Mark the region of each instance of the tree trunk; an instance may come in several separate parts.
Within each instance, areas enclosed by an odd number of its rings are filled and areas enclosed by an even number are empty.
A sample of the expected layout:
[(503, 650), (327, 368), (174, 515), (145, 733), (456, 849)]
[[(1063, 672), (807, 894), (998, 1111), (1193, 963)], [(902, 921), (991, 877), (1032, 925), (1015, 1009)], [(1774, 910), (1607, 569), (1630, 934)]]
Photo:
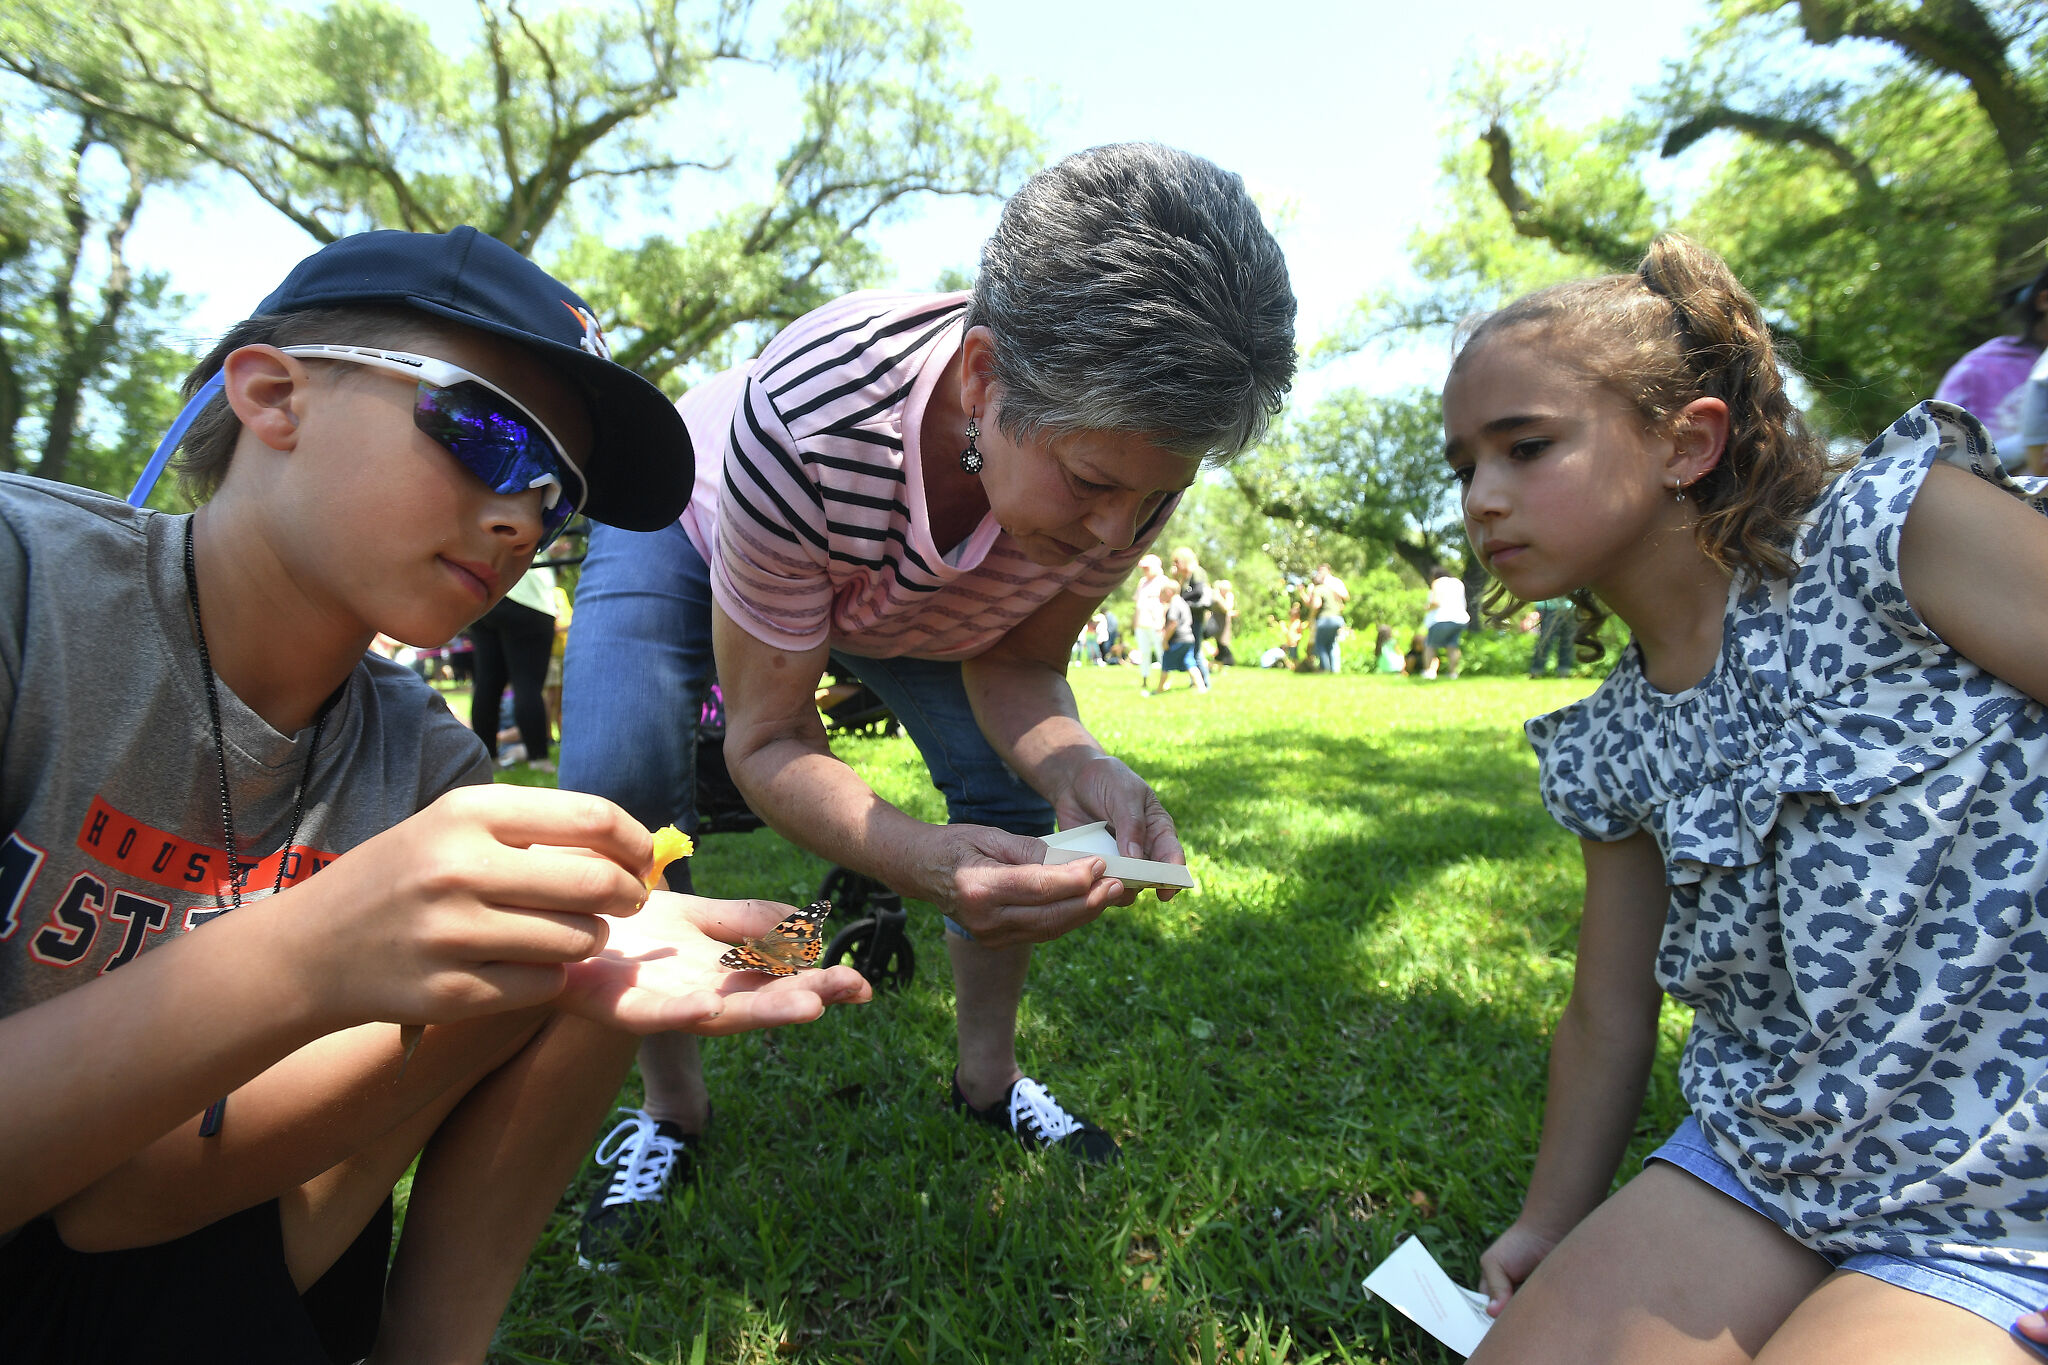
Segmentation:
[(103, 367), (132, 289), (132, 273), (125, 260), (125, 237), (132, 227), (147, 181), (138, 166), (118, 147), (107, 143), (128, 172), (128, 187), (120, 212), (107, 226), (103, 235), (109, 258), (109, 275), (102, 292), (98, 319), (81, 329), (74, 324), (77, 265), (88, 220), (80, 193), (77, 166), (97, 137), (88, 122), (75, 149), (72, 208), (67, 215), (75, 232), (67, 248), (67, 270), (51, 295), (58, 321), (57, 335), (64, 349), (51, 394), (44, 445), (37, 475), (54, 480), (65, 480), (76, 436), (86, 382)]
[(23, 404), (20, 380), (16, 371), (13, 352), (6, 344), (4, 336), (0, 336), (0, 472), (12, 473), (20, 470), (16, 436)]

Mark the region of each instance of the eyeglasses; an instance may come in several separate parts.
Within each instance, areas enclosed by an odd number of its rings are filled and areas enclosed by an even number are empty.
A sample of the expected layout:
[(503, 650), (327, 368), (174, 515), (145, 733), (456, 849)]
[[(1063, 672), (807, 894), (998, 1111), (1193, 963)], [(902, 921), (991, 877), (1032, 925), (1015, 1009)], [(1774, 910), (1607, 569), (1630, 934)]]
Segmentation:
[(545, 489), (537, 554), (551, 544), (587, 499), (586, 479), (551, 430), (509, 394), (487, 380), (451, 363), (413, 353), (335, 344), (305, 344), (280, 348), (288, 356), (346, 362), (417, 380), (413, 419), (416, 427), (449, 451), (465, 468), (495, 492), (505, 494)]

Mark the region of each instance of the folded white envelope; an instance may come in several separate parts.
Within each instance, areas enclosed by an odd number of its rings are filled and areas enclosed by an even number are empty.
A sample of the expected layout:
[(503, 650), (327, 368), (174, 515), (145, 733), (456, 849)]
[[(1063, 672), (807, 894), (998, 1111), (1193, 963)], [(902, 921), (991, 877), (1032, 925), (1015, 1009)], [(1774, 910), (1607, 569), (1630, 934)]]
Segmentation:
[(1487, 1295), (1456, 1285), (1419, 1240), (1410, 1236), (1363, 1281), (1363, 1287), (1392, 1305), (1462, 1357), (1470, 1357), (1494, 1320), (1486, 1313)]
[(1047, 849), (1044, 864), (1060, 864), (1100, 856), (1106, 864), (1106, 876), (1121, 880), (1127, 887), (1195, 889), (1194, 879), (1186, 867), (1176, 864), (1126, 857), (1118, 854), (1116, 841), (1102, 821), (1058, 832), (1045, 838)]

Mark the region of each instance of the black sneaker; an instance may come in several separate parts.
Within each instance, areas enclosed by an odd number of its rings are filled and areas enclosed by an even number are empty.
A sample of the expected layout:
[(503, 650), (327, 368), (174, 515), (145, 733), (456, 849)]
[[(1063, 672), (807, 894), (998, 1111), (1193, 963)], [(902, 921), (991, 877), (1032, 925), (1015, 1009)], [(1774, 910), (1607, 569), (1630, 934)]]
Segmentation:
[(979, 1122), (1014, 1135), (1025, 1149), (1059, 1148), (1088, 1163), (1104, 1165), (1121, 1161), (1120, 1147), (1109, 1134), (1063, 1107), (1042, 1085), (1028, 1077), (1015, 1081), (1003, 1099), (985, 1110), (970, 1106), (959, 1085), (956, 1071), (952, 1081), (952, 1107)]
[(641, 1247), (658, 1227), (661, 1205), (672, 1182), (690, 1177), (699, 1137), (684, 1133), (673, 1121), (657, 1120), (642, 1110), (624, 1109), (625, 1117), (599, 1145), (595, 1158), (596, 1165), (617, 1164), (610, 1182), (595, 1193), (585, 1208), (578, 1243), (578, 1264), (587, 1270), (612, 1271), (619, 1269), (621, 1251)]

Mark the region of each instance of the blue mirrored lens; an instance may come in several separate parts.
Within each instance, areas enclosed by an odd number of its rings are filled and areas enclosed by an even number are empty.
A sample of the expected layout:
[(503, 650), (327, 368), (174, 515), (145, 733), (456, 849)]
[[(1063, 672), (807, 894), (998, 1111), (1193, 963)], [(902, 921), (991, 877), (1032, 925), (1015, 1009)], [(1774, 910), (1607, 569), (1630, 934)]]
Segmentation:
[(520, 493), (551, 479), (560, 493), (540, 514), (544, 543), (551, 540), (574, 514), (584, 494), (580, 481), (532, 419), (493, 391), (469, 382), (438, 389), (423, 382), (418, 387), (414, 411), (415, 426), (450, 451), (463, 466), (498, 494)]

